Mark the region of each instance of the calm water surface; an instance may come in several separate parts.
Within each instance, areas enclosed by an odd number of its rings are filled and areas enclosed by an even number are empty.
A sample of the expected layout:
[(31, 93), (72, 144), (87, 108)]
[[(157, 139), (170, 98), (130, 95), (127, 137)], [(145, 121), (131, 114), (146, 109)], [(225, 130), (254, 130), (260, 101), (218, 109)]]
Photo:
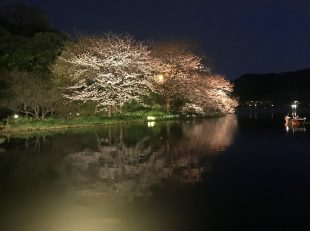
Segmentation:
[(310, 230), (310, 127), (294, 129), (284, 127), (283, 114), (267, 111), (260, 112), (253, 110), (220, 118), (188, 122), (153, 122), (95, 129), (75, 130), (42, 136), (32, 136), (24, 134), (17, 137), (0, 137), (0, 231), (99, 231), (212, 230)]

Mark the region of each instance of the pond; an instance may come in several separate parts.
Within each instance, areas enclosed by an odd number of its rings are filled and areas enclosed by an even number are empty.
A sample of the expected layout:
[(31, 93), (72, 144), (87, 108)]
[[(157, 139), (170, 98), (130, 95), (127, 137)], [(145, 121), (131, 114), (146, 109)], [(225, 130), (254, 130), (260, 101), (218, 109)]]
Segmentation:
[(258, 112), (253, 110), (219, 118), (191, 121), (173, 121), (155, 122), (89, 129), (79, 129), (35, 136), (28, 134), (0, 138), (0, 230), (11, 231), (84, 231), (110, 230), (114, 231), (197, 230), (308, 230), (310, 226), (308, 222), (310, 205), (310, 127), (288, 128), (284, 127), (283, 114), (269, 111)]

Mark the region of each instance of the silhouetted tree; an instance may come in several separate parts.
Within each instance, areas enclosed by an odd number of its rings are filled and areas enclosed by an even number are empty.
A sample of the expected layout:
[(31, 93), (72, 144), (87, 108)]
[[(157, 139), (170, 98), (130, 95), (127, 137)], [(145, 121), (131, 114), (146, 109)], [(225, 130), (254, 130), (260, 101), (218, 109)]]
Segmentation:
[(49, 22), (46, 14), (42, 10), (37, 7), (28, 6), (21, 4), (11, 4), (7, 5), (0, 9), (0, 25), (5, 28), (11, 33), (15, 35), (32, 36), (36, 33), (41, 32), (47, 32), (54, 31)]
[(37, 119), (44, 119), (48, 115), (53, 114), (58, 103), (62, 103), (61, 96), (51, 82), (40, 76), (36, 76), (35, 74), (27, 72), (15, 72), (10, 73), (8, 78), (5, 81), (7, 85), (7, 89), (5, 91), (6, 98), (2, 99), (2, 104), (13, 111), (23, 113), (27, 116), (31, 116)]

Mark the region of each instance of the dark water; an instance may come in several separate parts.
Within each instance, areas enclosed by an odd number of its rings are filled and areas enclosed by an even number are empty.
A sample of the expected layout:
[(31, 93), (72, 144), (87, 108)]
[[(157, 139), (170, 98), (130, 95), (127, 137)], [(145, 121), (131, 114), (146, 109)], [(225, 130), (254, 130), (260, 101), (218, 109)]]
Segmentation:
[(93, 231), (102, 230), (107, 231), (200, 230), (309, 230), (310, 200), (310, 128), (284, 128), (283, 113), (253, 110), (240, 112), (237, 116), (233, 115), (215, 119), (187, 122), (160, 122), (65, 132), (34, 137), (25, 134), (18, 137), (0, 137), (0, 231)]

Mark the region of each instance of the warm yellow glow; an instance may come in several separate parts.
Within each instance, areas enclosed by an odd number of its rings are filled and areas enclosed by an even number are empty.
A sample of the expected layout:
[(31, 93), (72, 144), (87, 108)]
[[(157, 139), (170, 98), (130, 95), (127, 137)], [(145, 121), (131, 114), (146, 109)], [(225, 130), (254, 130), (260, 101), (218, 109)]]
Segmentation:
[(152, 116), (147, 116), (147, 120), (152, 121), (152, 120), (156, 120), (156, 117)]
[(165, 76), (161, 75), (156, 76), (158, 77), (158, 81), (159, 83), (163, 83), (164, 79), (164, 77)]
[(14, 116), (12, 116), (16, 119), (20, 117), (19, 116), (18, 114), (14, 114)]

